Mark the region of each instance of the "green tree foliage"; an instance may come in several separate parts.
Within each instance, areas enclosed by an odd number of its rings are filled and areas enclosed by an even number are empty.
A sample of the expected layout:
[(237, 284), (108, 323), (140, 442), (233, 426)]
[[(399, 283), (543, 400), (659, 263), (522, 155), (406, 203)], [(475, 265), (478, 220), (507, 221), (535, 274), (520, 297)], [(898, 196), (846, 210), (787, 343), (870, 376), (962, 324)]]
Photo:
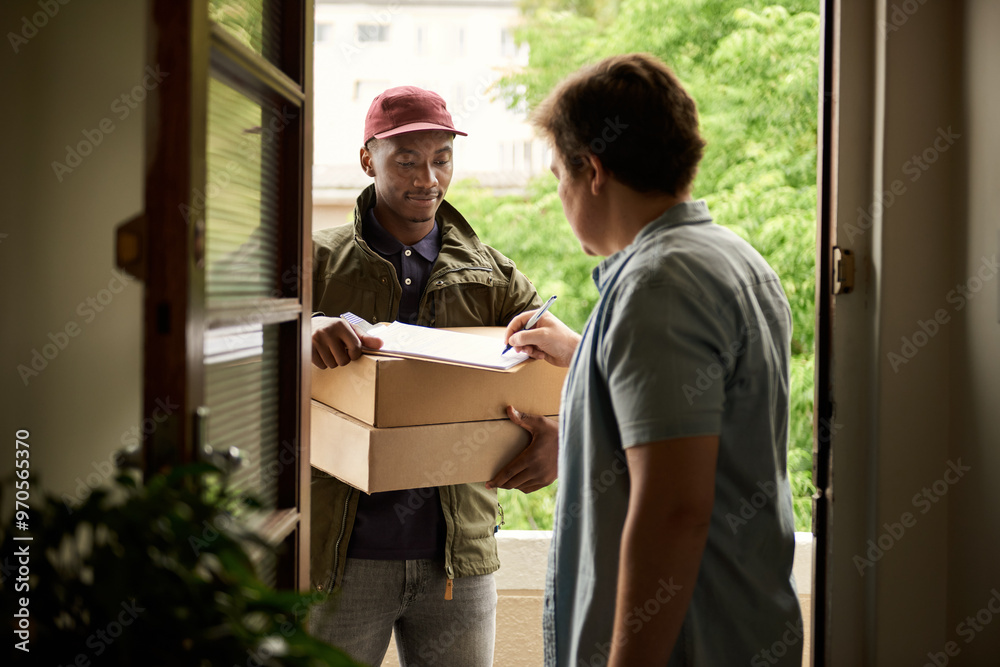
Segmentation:
[[(708, 144), (694, 187), (693, 197), (706, 199), (715, 219), (749, 241), (780, 274), (793, 314), (789, 470), (795, 499), (797, 531), (810, 529), (814, 320), (816, 199), (816, 135), (818, 91), (819, 21), (817, 1), (695, 0), (529, 0), (521, 7), (526, 21), (517, 38), (530, 45), (529, 66), (502, 79), (498, 90), (511, 106), (533, 107), (565, 76), (585, 64), (616, 53), (648, 52), (660, 58), (674, 70), (698, 104), (702, 133)], [(467, 183), (456, 184), (449, 197), (469, 218), (484, 239), (512, 257), (545, 297), (552, 292), (561, 296), (555, 312), (578, 331), (597, 296), (589, 273), (597, 260), (584, 256), (563, 218), (553, 177), (546, 175), (533, 183), (526, 198), (498, 197), (476, 191)], [(505, 494), (508, 527), (546, 527), (547, 521), (538, 514), (521, 518), (520, 510), (543, 512), (552, 487), (528, 500)]]
[(473, 225), (483, 240), (515, 260), (519, 270), (529, 277), (543, 300), (552, 294), (559, 295), (552, 312), (577, 331), (581, 331), (597, 297), (597, 291), (590, 274), (600, 259), (585, 255), (566, 221), (556, 189), (556, 180), (550, 175), (532, 182), (526, 198), (513, 196), (495, 197), (489, 191), (480, 189), (475, 181), (463, 181), (451, 187), (448, 198)]

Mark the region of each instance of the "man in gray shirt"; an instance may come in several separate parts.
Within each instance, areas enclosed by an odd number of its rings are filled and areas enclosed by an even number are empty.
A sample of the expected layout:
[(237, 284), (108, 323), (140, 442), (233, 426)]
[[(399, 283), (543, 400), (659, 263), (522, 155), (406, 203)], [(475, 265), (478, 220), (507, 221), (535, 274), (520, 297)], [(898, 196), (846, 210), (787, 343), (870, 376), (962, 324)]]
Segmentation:
[(537, 109), (533, 121), (554, 146), (553, 168), (567, 219), (586, 253), (606, 257), (593, 274), (601, 295), (581, 337), (548, 314), (531, 331), (521, 331), (531, 312), (517, 317), (507, 326), (508, 341), (517, 349), (569, 368), (560, 419), (559, 489), (544, 616), (546, 664), (572, 667), (600, 665), (801, 665), (802, 621), (792, 575), (794, 524), (786, 466), (791, 315), (778, 276), (748, 243), (712, 221), (704, 201), (691, 201), (691, 186), (704, 144), (698, 133), (696, 106), (667, 67), (649, 55), (625, 55), (608, 59), (568, 77)]

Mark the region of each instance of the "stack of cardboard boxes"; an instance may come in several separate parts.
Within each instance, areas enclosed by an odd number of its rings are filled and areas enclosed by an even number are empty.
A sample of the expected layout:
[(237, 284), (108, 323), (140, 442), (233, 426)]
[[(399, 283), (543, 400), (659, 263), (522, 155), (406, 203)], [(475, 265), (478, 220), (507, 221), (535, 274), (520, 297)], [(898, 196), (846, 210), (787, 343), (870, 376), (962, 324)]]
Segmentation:
[[(512, 405), (523, 413), (556, 416), (566, 371), (544, 362), (530, 360), (505, 373), (426, 361), (366, 355), (344, 367), (313, 371), (311, 430), (311, 464), (366, 493), (487, 481), (529, 444), (529, 433), (507, 419), (506, 405)], [(501, 338), (505, 331), (502, 327), (478, 327), (455, 330)]]

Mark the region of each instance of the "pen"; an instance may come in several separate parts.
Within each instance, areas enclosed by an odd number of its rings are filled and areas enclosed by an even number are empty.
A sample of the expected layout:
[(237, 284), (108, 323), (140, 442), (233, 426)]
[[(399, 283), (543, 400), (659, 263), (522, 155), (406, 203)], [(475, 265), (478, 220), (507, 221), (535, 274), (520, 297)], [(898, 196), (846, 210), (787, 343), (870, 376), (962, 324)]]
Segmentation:
[[(529, 320), (521, 331), (529, 330), (533, 328), (541, 317), (541, 316), (545, 314), (557, 297), (553, 294), (545, 303)], [(509, 343), (501, 354), (502, 356), (513, 347)]]

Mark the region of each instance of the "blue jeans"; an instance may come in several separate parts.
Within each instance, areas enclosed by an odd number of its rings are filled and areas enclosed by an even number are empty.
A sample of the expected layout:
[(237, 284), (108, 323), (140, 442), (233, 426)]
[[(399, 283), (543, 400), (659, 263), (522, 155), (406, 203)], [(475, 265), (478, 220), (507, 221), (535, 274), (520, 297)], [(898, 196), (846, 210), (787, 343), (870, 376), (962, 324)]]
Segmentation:
[(453, 580), (452, 600), (445, 600), (446, 579), (443, 562), (431, 560), (375, 560), (347, 558), (342, 585), (326, 600), (313, 608), (309, 622), (312, 635), (346, 651), (354, 659), (377, 667), (383, 661), (393, 629), (401, 667), (491, 667), (493, 662), (497, 595), (493, 574), (457, 578)]

